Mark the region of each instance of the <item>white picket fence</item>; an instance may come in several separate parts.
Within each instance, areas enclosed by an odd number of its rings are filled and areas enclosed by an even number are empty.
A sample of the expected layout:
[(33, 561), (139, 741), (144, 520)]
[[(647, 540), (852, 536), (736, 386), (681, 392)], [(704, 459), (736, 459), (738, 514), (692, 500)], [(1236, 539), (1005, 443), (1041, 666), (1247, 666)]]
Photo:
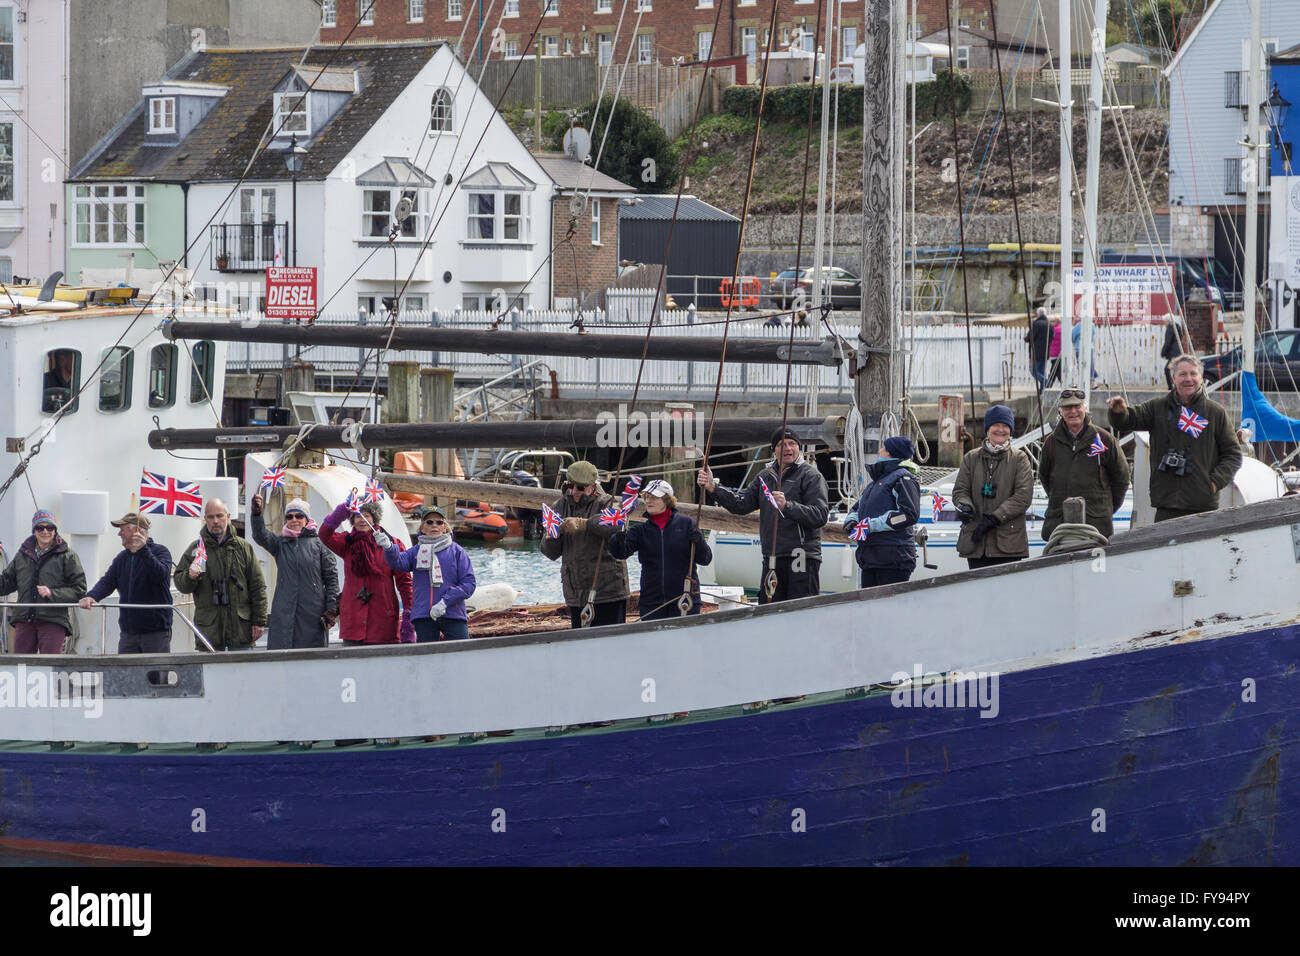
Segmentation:
[[(1160, 355), (1164, 334), (1164, 324), (1135, 325), (1099, 325), (1094, 327), (1093, 336), (1094, 365), (1099, 382), (1114, 388), (1164, 387), (1164, 361)], [(1023, 341), (1024, 327), (1010, 327), (1003, 330), (1003, 348), (1012, 385), (1031, 385), (1033, 381), (1030, 366), (1029, 345)], [(1063, 351), (1070, 347), (1067, 335), (1062, 343)]]

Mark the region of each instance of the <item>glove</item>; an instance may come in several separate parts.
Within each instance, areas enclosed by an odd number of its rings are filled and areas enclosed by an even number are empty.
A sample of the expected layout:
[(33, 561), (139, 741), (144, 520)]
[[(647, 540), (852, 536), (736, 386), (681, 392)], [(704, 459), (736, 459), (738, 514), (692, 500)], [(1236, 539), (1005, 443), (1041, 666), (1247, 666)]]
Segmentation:
[(346, 504), (339, 504), (326, 518), (323, 524), (335, 528), (349, 517), (349, 512)]
[(392, 539), (385, 533), (381, 530), (376, 530), (373, 535), (375, 544), (382, 550), (386, 551), (393, 547)]
[(879, 533), (891, 530), (888, 524), (886, 515), (882, 515), (873, 517), (868, 520), (868, 527), (869, 533)]
[(402, 614), (399, 629), (399, 643), (416, 643), (416, 634), (411, 617), (411, 611), (405, 610)]
[(995, 516), (990, 514), (981, 518), (973, 534), (973, 538), (977, 541), (982, 539), (987, 533), (999, 524), (999, 520)]
[(447, 608), (445, 600), (440, 600), (430, 608), (430, 618), (435, 620), (441, 618), (446, 612)]
[(564, 519), (560, 530), (565, 533), (570, 533), (583, 532), (587, 530), (587, 523), (586, 519), (575, 517), (571, 517)]
[(858, 521), (856, 511), (850, 512), (843, 522), (843, 529), (846, 534), (851, 533)]
[(974, 520), (974, 515), (973, 510), (970, 505), (964, 504), (960, 504), (955, 506), (957, 513), (959, 522), (964, 525)]
[(251, 503), (251, 513), (254, 515), (261, 515), (263, 511), (263, 504), (261, 494), (253, 496)]

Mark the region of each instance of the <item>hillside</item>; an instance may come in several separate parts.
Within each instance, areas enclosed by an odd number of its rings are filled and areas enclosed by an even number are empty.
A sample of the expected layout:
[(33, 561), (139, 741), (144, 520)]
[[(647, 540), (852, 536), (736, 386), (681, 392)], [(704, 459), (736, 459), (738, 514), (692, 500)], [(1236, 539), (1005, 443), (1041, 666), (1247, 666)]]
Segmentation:
[[(962, 117), (958, 130), (962, 186), (967, 194), (978, 181), (978, 196), (968, 213), (1011, 213), (1013, 172), (1021, 212), (1047, 213), (1058, 209), (1059, 132), (1056, 116), (1047, 111), (1009, 113), (1012, 157), (1008, 157), (1003, 133), (999, 129), (994, 145), (989, 143), (993, 115)], [(699, 147), (688, 169), (690, 192), (726, 210), (738, 213), (742, 206), (755, 121), (728, 115), (711, 115), (702, 121), (696, 135)], [(795, 124), (765, 121), (761, 132), (750, 207), (752, 212), (796, 212), (803, 187), (806, 127)], [(956, 216), (956, 183), (944, 180), (945, 161), (953, 156), (951, 120), (925, 127), (916, 143), (917, 170), (916, 199), (918, 213)], [(1167, 206), (1167, 137), (1164, 117), (1159, 110), (1132, 110), (1122, 114), (1137, 156), (1136, 168), (1154, 210)], [(1140, 207), (1128, 173), (1115, 126), (1108, 113), (1102, 133), (1101, 208), (1111, 213), (1136, 212)], [(836, 208), (843, 212), (861, 211), (862, 127), (840, 126), (837, 154)], [(1081, 189), (1086, 152), (1084, 123), (1078, 121), (1074, 133), (1074, 149)], [(819, 147), (815, 128), (809, 154), (808, 197), (815, 195)], [(684, 151), (687, 137), (684, 133), (676, 145)]]

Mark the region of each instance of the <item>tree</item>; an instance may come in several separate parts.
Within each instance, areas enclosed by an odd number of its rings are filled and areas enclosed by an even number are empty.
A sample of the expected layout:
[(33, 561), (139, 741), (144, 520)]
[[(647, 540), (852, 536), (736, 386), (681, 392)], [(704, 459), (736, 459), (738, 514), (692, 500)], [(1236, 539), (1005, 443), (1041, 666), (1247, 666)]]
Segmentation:
[(1188, 12), (1183, 0), (1142, 0), (1136, 15), (1136, 26), (1141, 42), (1148, 47), (1173, 50), (1177, 44), (1175, 31), (1182, 19)]
[[(605, 95), (598, 109), (595, 101), (577, 112), (574, 122), (590, 130), (592, 162), (600, 152), (599, 171), (644, 192), (659, 192), (676, 184), (679, 171), (679, 161), (665, 132), (652, 116), (625, 99)], [(552, 149), (561, 149), (565, 129), (560, 129), (552, 136)], [(602, 138), (605, 142), (601, 152)]]

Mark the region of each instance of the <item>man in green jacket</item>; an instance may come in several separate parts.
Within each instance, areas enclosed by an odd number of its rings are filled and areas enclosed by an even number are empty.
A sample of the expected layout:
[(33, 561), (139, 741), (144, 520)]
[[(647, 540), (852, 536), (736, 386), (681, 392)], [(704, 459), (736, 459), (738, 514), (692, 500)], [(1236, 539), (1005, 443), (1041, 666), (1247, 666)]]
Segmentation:
[(1085, 499), (1085, 522), (1107, 538), (1113, 535), (1113, 515), (1122, 504), (1130, 482), (1130, 472), (1127, 462), (1114, 437), (1092, 423), (1086, 409), (1083, 390), (1071, 388), (1063, 390), (1060, 397), (1061, 421), (1045, 441), (1039, 463), (1039, 479), (1048, 495), (1048, 505), (1041, 533), (1045, 541), (1062, 521), (1064, 499), (1075, 497)]
[(1150, 495), (1156, 522), (1217, 509), (1219, 493), (1231, 482), (1242, 461), (1241, 450), (1224, 407), (1209, 399), (1202, 385), (1203, 367), (1195, 356), (1183, 354), (1172, 360), (1174, 388), (1167, 394), (1130, 409), (1121, 396), (1109, 399), (1109, 420), (1118, 436), (1137, 429), (1150, 432)]
[(189, 546), (177, 563), (173, 579), (179, 592), (194, 595), (194, 623), (216, 649), (245, 649), (252, 646), (262, 635), (267, 623), (267, 598), (265, 581), (250, 544), (235, 534), (229, 525), (229, 512), (223, 501), (213, 498), (206, 503), (200, 539), (206, 548), (206, 561), (195, 561), (198, 541)]
[(625, 622), (627, 600), (630, 593), (625, 561), (614, 557), (606, 550), (606, 542), (617, 530), (616, 526), (600, 522), (601, 510), (620, 506), (619, 499), (604, 493), (598, 482), (598, 471), (591, 462), (577, 460), (567, 470), (564, 494), (552, 507), (563, 520), (558, 537), (542, 537), (539, 550), (550, 560), (561, 560), (561, 572), (565, 602), (569, 610), (572, 628), (582, 627), (581, 612), (590, 599), (593, 606), (592, 627)]

